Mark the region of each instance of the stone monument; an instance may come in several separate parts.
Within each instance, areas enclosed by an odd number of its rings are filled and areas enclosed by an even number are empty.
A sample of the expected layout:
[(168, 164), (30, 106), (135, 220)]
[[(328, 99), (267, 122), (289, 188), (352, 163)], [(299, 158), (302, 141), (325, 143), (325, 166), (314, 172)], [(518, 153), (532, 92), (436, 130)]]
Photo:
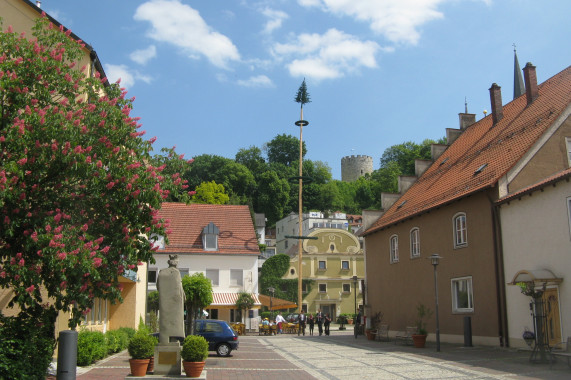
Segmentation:
[(155, 366), (154, 373), (168, 375), (181, 375), (181, 347), (176, 337), (185, 337), (184, 320), (184, 307), (185, 297), (182, 285), (181, 276), (179, 270), (177, 269), (178, 259), (177, 255), (169, 255), (169, 267), (160, 271), (157, 281), (157, 288), (159, 291), (159, 343), (155, 349)]

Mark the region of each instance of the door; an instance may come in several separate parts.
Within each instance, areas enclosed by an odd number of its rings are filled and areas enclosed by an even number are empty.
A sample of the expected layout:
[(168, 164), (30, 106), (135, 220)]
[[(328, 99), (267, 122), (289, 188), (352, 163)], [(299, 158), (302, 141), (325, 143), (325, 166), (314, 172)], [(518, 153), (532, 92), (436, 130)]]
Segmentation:
[(554, 345), (561, 342), (561, 332), (560, 317), (558, 295), (558, 288), (552, 288), (550, 289), (546, 289), (543, 295), (543, 299), (545, 307), (548, 341), (550, 346)]

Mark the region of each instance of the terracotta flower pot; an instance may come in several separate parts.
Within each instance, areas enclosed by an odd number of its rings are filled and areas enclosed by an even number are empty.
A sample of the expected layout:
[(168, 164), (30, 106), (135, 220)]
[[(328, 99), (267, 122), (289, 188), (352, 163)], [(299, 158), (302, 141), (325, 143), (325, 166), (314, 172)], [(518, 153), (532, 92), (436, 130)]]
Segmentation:
[(366, 335), (368, 340), (373, 340), (375, 339), (375, 335), (377, 335), (372, 331), (374, 330), (365, 330)]
[(205, 361), (199, 362), (188, 362), (183, 360), (183, 367), (187, 378), (188, 377), (198, 377), (200, 376), (205, 365)]
[(413, 334), (412, 337), (414, 345), (417, 348), (424, 348), (426, 343), (427, 335), (421, 335)]
[(149, 362), (149, 361), (148, 357), (147, 359), (129, 359), (130, 366), (132, 375), (141, 377), (146, 375), (147, 370)]
[(154, 371), (154, 356), (150, 358), (147, 370), (147, 373), (153, 373)]

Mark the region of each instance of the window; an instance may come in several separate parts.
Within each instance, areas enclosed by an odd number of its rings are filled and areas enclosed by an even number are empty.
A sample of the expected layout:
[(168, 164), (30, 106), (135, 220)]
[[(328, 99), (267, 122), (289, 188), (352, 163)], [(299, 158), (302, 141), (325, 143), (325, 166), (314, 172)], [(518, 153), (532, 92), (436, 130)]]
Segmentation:
[(398, 242), (398, 237), (397, 235), (393, 235), (390, 239), (390, 259), (391, 263), (394, 263), (399, 261)]
[(148, 271), (148, 282), (151, 283), (156, 283), (157, 277), (157, 269), (155, 268), (150, 268)]
[(319, 293), (326, 293), (327, 291), (327, 284), (323, 284), (323, 283), (318, 285)]
[(318, 263), (318, 269), (321, 270), (326, 270), (326, 261), (324, 260), (319, 260)]
[(302, 291), (303, 293), (307, 293), (307, 285), (304, 281), (302, 284)]
[(180, 276), (181, 274), (181, 280), (185, 275), (189, 275), (189, 268), (179, 268)]
[(451, 283), (452, 287), (452, 308), (453, 312), (460, 313), (474, 312), (473, 302), (472, 283), (472, 277), (464, 277), (462, 278), (452, 279)]
[(213, 286), (218, 286), (219, 284), (219, 270), (217, 269), (206, 269), (205, 274), (207, 278), (211, 280)]
[(454, 247), (457, 248), (463, 247), (467, 245), (467, 235), (466, 216), (464, 213), (460, 213), (454, 216)]
[(295, 269), (291, 268), (290, 270), (290, 274), (293, 275), (295, 275)]
[(204, 250), (218, 250), (218, 241), (219, 229), (214, 223), (210, 222), (202, 231), (202, 236), (203, 246)]
[(288, 246), (288, 240), (285, 240), (285, 247), (287, 250)]
[(346, 293), (350, 293), (351, 291), (351, 284), (349, 283), (345, 283), (341, 286), (343, 286), (343, 292)]
[(159, 235), (155, 234), (152, 234), (150, 237), (150, 241), (151, 241), (154, 247), (158, 247), (158, 249), (164, 249), (165, 247), (165, 243), (164, 236)]
[(571, 137), (566, 137), (566, 143), (568, 158), (568, 163), (571, 168)]
[(241, 269), (231, 269), (230, 272), (230, 286), (243, 286), (243, 270)]
[(341, 269), (343, 270), (347, 270), (351, 269), (349, 267), (349, 261), (347, 260), (342, 260), (341, 263)]
[(420, 255), (420, 246), (419, 233), (419, 229), (417, 228), (413, 228), (410, 233), (410, 250), (411, 258), (419, 257)]

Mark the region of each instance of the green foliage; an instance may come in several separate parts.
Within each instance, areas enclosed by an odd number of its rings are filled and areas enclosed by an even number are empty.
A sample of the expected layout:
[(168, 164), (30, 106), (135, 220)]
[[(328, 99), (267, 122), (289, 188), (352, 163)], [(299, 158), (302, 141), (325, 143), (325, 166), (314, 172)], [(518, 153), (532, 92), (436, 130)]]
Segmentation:
[(77, 364), (79, 366), (87, 366), (107, 356), (108, 350), (107, 342), (105, 336), (102, 332), (96, 331), (82, 330), (78, 332), (78, 341)]
[(417, 333), (420, 335), (427, 335), (426, 327), (426, 323), (425, 319), (430, 319), (433, 313), (432, 310), (424, 305), (424, 304), (421, 303), (417, 305), (417, 319), (416, 323), (417, 329)]
[(311, 102), (309, 93), (307, 91), (307, 86), (304, 77), (304, 79), (297, 92), (294, 101), (301, 104), (301, 108), (305, 104)]
[[(265, 144), (264, 148), (270, 165), (276, 163), (282, 164), (289, 167), (293, 163), (299, 161), (299, 149), (300, 143), (299, 138), (291, 135), (282, 134), (277, 136), (269, 142)], [(305, 156), (307, 149), (304, 141), (302, 144), (302, 156)], [(298, 171), (295, 175), (299, 175)]]
[(260, 174), (265, 172), (268, 168), (268, 167), (262, 155), (262, 152), (260, 148), (253, 146), (247, 149), (241, 148), (238, 152), (235, 157), (236, 162), (243, 165), (250, 170), (251, 173), (256, 177)]
[(275, 277), (280, 278), (285, 275), (289, 267), (290, 257), (285, 254), (278, 254), (273, 256), (268, 259), (263, 263), (262, 268), (260, 275), (260, 278), (265, 277)]
[(289, 201), (290, 195), (289, 193), (290, 187), (287, 180), (278, 176), (274, 171), (266, 171), (260, 175), (258, 187), (254, 205), (256, 210), (263, 211), (268, 221), (268, 225), (274, 225), (286, 212), (286, 208)]
[(136, 359), (144, 359), (152, 357), (154, 354), (154, 346), (158, 343), (157, 339), (144, 330), (138, 330), (135, 334), (130, 340), (127, 348), (131, 358)]
[(55, 315), (53, 321), (46, 320), (46, 324), (37, 324), (37, 320), (32, 316), (6, 317), (0, 314), (0, 379), (44, 379), (48, 368), (51, 362), (55, 346), (53, 338), (53, 324), (55, 321)]
[[(268, 288), (272, 286), (275, 290), (273, 296), (279, 298), (288, 300), (294, 302), (298, 301), (298, 279), (284, 279), (282, 278), (288, 271), (290, 264), (290, 257), (285, 254), (278, 254), (271, 257), (264, 262), (259, 278), (261, 294), (270, 295)], [(310, 292), (314, 281), (307, 279), (302, 279), (302, 285), (306, 288), (308, 293)]]
[(192, 202), (202, 204), (228, 204), (229, 200), (229, 196), (225, 192), (224, 186), (222, 184), (218, 184), (214, 181), (201, 183), (196, 189), (196, 193), (192, 197)]
[(126, 334), (128, 338), (128, 341), (135, 335), (137, 331), (135, 329), (128, 327), (122, 327), (117, 330), (120, 331), (122, 333)]
[(187, 318), (187, 331), (194, 331), (194, 320), (199, 317), (200, 311), (210, 305), (213, 301), (212, 290), (212, 283), (202, 272), (198, 272), (191, 275), (185, 275), (182, 279), (182, 285), (186, 300)]
[[(246, 292), (240, 292), (236, 302), (236, 307), (241, 311), (246, 311), (252, 308), (254, 304), (254, 300), (251, 294)], [(245, 316), (245, 312), (241, 314)]]
[(149, 315), (149, 327), (152, 333), (153, 332), (158, 332), (159, 328), (159, 323), (157, 314), (154, 312), (150, 312)]
[(123, 330), (110, 330), (105, 333), (105, 337), (107, 349), (107, 354), (113, 354), (121, 351), (127, 348), (129, 340), (129, 335)]
[(159, 292), (157, 291), (152, 291), (148, 293), (147, 298), (147, 302), (148, 308), (150, 311), (155, 312), (159, 310)]
[(204, 337), (195, 335), (188, 335), (185, 339), (183, 345), (181, 353), (182, 359), (189, 362), (200, 362), (205, 361), (208, 356), (208, 343)]

